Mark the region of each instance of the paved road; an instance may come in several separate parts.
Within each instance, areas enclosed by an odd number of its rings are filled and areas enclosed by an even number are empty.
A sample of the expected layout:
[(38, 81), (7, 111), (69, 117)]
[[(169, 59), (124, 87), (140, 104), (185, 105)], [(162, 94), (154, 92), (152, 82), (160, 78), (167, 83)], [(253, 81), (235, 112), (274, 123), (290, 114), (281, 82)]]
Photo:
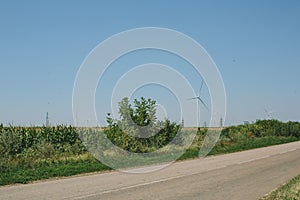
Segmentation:
[[(191, 199), (203, 200), (210, 199), (216, 200), (220, 199), (225, 200), (244, 199), (257, 199), (295, 176), (300, 174), (300, 142), (293, 143), (263, 148), (230, 154), (208, 157), (204, 159), (199, 159), (180, 162), (175, 163), (168, 167), (151, 173), (141, 174), (134, 174), (115, 172), (88, 175), (34, 183), (32, 184), (8, 186), (0, 187), (0, 199), (33, 199), (31, 200), (40, 199), (108, 199), (112, 200), (119, 199)], [(138, 170), (144, 170), (144, 167)]]

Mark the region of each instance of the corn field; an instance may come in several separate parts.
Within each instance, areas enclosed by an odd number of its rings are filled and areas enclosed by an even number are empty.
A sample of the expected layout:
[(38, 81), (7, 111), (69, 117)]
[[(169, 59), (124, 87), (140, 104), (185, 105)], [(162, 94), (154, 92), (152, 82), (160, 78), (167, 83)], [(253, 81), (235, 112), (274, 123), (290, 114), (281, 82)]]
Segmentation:
[[(48, 144), (52, 146), (57, 151), (62, 152), (66, 151), (67, 147), (72, 146), (78, 143), (81, 143), (76, 128), (70, 126), (66, 126), (62, 125), (54, 127), (16, 127), (10, 126), (6, 127), (1, 124), (0, 127), (0, 151), (1, 155), (6, 156), (14, 156), (23, 152), (29, 149), (34, 149), (38, 148), (42, 144)], [(84, 150), (84, 146), (80, 146), (80, 151)]]

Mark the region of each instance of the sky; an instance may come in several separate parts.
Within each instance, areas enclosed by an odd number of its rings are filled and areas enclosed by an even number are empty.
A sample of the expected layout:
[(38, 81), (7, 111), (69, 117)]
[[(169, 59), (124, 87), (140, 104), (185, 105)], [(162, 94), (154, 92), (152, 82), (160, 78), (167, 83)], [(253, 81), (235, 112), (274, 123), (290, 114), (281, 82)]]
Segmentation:
[[(1, 92), (0, 111), (0, 123), (19, 125), (43, 125), (48, 111), (51, 124), (73, 124), (72, 103), (72, 96), (75, 79), (82, 63), (92, 50), (100, 43), (113, 35), (130, 29), (146, 27), (158, 27), (176, 30), (192, 38), (205, 48), (217, 66), (223, 80), (226, 91), (226, 110), (225, 125), (242, 124), (245, 120), (250, 122), (260, 119), (272, 118), (284, 121), (300, 121), (300, 81), (299, 77), (300, 73), (300, 1), (262, 1), (258, 0), (248, 1), (196, 1), (130, 1), (55, 1), (20, 1), (0, 1), (0, 88)], [(153, 61), (176, 65), (181, 62), (161, 52), (151, 51), (136, 52), (140, 62), (136, 62), (135, 58), (123, 58), (123, 64), (128, 70), (136, 64)], [(111, 111), (108, 102), (102, 102), (101, 98), (105, 95), (105, 89), (100, 90), (103, 85), (99, 85), (96, 96), (96, 107), (99, 120), (103, 124), (105, 120), (106, 113)], [(177, 109), (177, 103), (165, 103), (175, 96), (170, 94), (165, 96), (159, 94), (160, 104), (166, 104), (159, 109), (160, 115), (164, 116), (164, 112), (169, 111), (167, 116), (178, 121), (177, 113), (172, 111)], [(111, 88), (122, 74), (117, 67), (107, 74), (105, 85)], [(193, 88), (197, 92), (202, 77), (198, 77), (188, 70), (184, 74), (186, 79), (190, 80)], [(154, 98), (150, 94), (157, 94), (159, 87), (148, 89), (144, 87), (146, 94), (139, 90), (135, 93), (133, 97), (144, 95)], [(210, 97), (205, 84), (203, 91), (203, 98), (209, 105)], [(267, 117), (265, 109), (272, 115)], [(204, 113), (203, 123), (208, 115)], [(117, 61), (122, 65), (122, 59)]]

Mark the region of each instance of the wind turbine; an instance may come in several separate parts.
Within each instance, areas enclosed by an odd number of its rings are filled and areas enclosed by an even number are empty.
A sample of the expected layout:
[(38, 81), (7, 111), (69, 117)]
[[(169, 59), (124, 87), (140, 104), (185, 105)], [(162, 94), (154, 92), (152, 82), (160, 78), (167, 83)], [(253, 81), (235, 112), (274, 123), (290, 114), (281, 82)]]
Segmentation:
[[(192, 100), (194, 99), (198, 100), (197, 103), (197, 108), (199, 108), (199, 102), (208, 110), (209, 110), (208, 107), (202, 99), (201, 96), (201, 92), (203, 85), (204, 82), (202, 81), (199, 91), (198, 95), (194, 97), (190, 98), (188, 98), (188, 100)], [(199, 119), (200, 119), (200, 112), (199, 110), (201, 109), (197, 109), (198, 114), (197, 112), (197, 114)], [(200, 126), (200, 120), (199, 120), (198, 124), (199, 122), (198, 126)]]
[(266, 109), (264, 109), (265, 112), (268, 119), (272, 119), (271, 113), (272, 115), (273, 111), (270, 111)]

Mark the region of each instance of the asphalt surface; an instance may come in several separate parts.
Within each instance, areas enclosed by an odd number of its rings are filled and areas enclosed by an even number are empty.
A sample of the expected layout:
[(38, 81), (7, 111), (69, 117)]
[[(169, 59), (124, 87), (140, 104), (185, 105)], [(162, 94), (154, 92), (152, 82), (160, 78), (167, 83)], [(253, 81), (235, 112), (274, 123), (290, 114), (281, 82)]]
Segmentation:
[[(300, 175), (300, 142), (291, 143), (230, 154), (207, 157), (203, 159), (199, 159), (177, 162), (165, 168), (149, 173), (134, 174), (121, 172), (112, 172), (86, 175), (60, 179), (56, 180), (43, 181), (25, 185), (16, 185), (0, 187), (0, 200), (11, 199), (15, 200), (22, 199), (89, 199), (107, 199), (111, 200), (122, 199), (193, 199), (202, 200), (211, 199), (215, 200), (254, 199), (258, 199), (267, 193), (283, 184), (295, 176)], [(134, 171), (142, 171), (162, 166), (150, 166), (150, 167), (134, 169)]]

